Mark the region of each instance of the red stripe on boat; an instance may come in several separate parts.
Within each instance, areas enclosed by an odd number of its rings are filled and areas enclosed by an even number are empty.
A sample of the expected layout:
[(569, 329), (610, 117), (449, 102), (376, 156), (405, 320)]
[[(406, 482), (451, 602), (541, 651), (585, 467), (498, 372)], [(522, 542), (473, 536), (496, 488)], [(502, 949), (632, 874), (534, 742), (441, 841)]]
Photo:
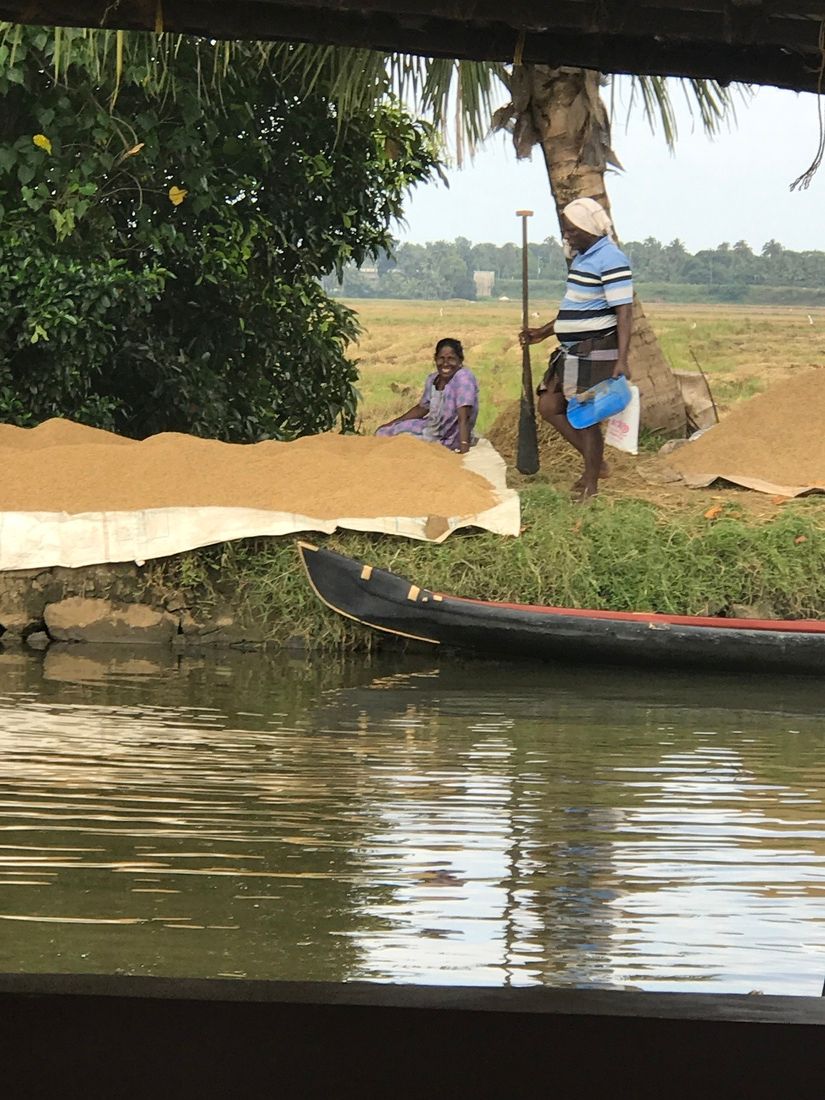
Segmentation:
[(813, 620), (765, 620), (673, 615), (653, 613), (579, 609), (485, 601), (453, 596), (443, 595), (443, 599), (497, 609), (503, 609), (550, 615), (668, 625), (754, 630), (795, 633), (825, 633), (825, 621)]

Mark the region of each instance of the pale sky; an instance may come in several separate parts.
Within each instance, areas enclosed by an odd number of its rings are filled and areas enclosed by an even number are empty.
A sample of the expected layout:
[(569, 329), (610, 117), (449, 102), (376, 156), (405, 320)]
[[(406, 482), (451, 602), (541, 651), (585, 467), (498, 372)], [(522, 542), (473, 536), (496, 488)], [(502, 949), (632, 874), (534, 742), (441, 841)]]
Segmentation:
[[(709, 139), (683, 107), (683, 91), (676, 89), (673, 97), (678, 109), (679, 137), (674, 155), (669, 153), (661, 134), (653, 136), (639, 111), (626, 127), (626, 108), (619, 108), (613, 124), (613, 146), (626, 171), (608, 175), (607, 187), (619, 236), (625, 240), (640, 240), (652, 235), (665, 243), (680, 237), (691, 252), (744, 238), (756, 252), (771, 238), (794, 250), (825, 249), (825, 163), (807, 191), (789, 191), (789, 184), (810, 165), (818, 146), (817, 96), (760, 87), (750, 102), (738, 102), (736, 121), (716, 139)], [(448, 172), (449, 189), (439, 182), (416, 189), (406, 204), (406, 224), (395, 231), (400, 240), (420, 243), (463, 236), (474, 242), (520, 242), (522, 232), (514, 211), (524, 207), (536, 213), (529, 223), (531, 241), (559, 235), (541, 152), (535, 152), (532, 161), (517, 162), (509, 135), (495, 135), (485, 144), (470, 166)]]

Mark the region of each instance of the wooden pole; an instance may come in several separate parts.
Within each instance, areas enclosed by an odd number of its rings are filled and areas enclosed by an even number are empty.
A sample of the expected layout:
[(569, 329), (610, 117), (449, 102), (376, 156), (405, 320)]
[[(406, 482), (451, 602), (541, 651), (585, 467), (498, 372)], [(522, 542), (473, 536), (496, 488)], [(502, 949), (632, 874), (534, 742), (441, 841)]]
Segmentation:
[[(530, 344), (524, 343), (522, 347), (522, 390), (520, 404), (516, 467), (522, 474), (533, 474), (537, 472), (540, 464), (539, 459), (530, 352)], [(522, 330), (529, 326), (528, 278), (528, 243), (527, 220), (534, 212), (527, 210), (519, 210), (515, 214), (522, 219)]]

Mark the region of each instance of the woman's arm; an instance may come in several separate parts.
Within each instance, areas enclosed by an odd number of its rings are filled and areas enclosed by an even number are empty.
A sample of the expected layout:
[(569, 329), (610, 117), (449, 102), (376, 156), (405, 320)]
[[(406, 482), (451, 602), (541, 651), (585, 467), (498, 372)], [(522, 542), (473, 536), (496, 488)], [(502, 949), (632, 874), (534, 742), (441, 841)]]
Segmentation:
[(472, 406), (460, 406), (457, 410), (457, 414), (459, 430), (459, 441), (458, 452), (462, 454), (468, 453), (470, 449), (470, 439), (471, 435), (470, 418), (472, 410)]
[(615, 307), (617, 322), (618, 354), (617, 362), (613, 372), (613, 376), (624, 375), (629, 381), (631, 374), (628, 358), (632, 327), (632, 304), (624, 304)]

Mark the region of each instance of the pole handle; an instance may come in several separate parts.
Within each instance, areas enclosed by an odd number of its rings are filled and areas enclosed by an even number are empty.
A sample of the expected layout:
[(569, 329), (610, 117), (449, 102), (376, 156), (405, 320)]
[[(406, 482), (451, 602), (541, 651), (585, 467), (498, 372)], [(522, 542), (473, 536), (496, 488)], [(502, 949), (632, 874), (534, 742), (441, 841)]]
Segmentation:
[(524, 209), (516, 211), (516, 215), (522, 219), (522, 327), (527, 329), (529, 316), (528, 293), (528, 244), (527, 219), (533, 215), (533, 211)]

